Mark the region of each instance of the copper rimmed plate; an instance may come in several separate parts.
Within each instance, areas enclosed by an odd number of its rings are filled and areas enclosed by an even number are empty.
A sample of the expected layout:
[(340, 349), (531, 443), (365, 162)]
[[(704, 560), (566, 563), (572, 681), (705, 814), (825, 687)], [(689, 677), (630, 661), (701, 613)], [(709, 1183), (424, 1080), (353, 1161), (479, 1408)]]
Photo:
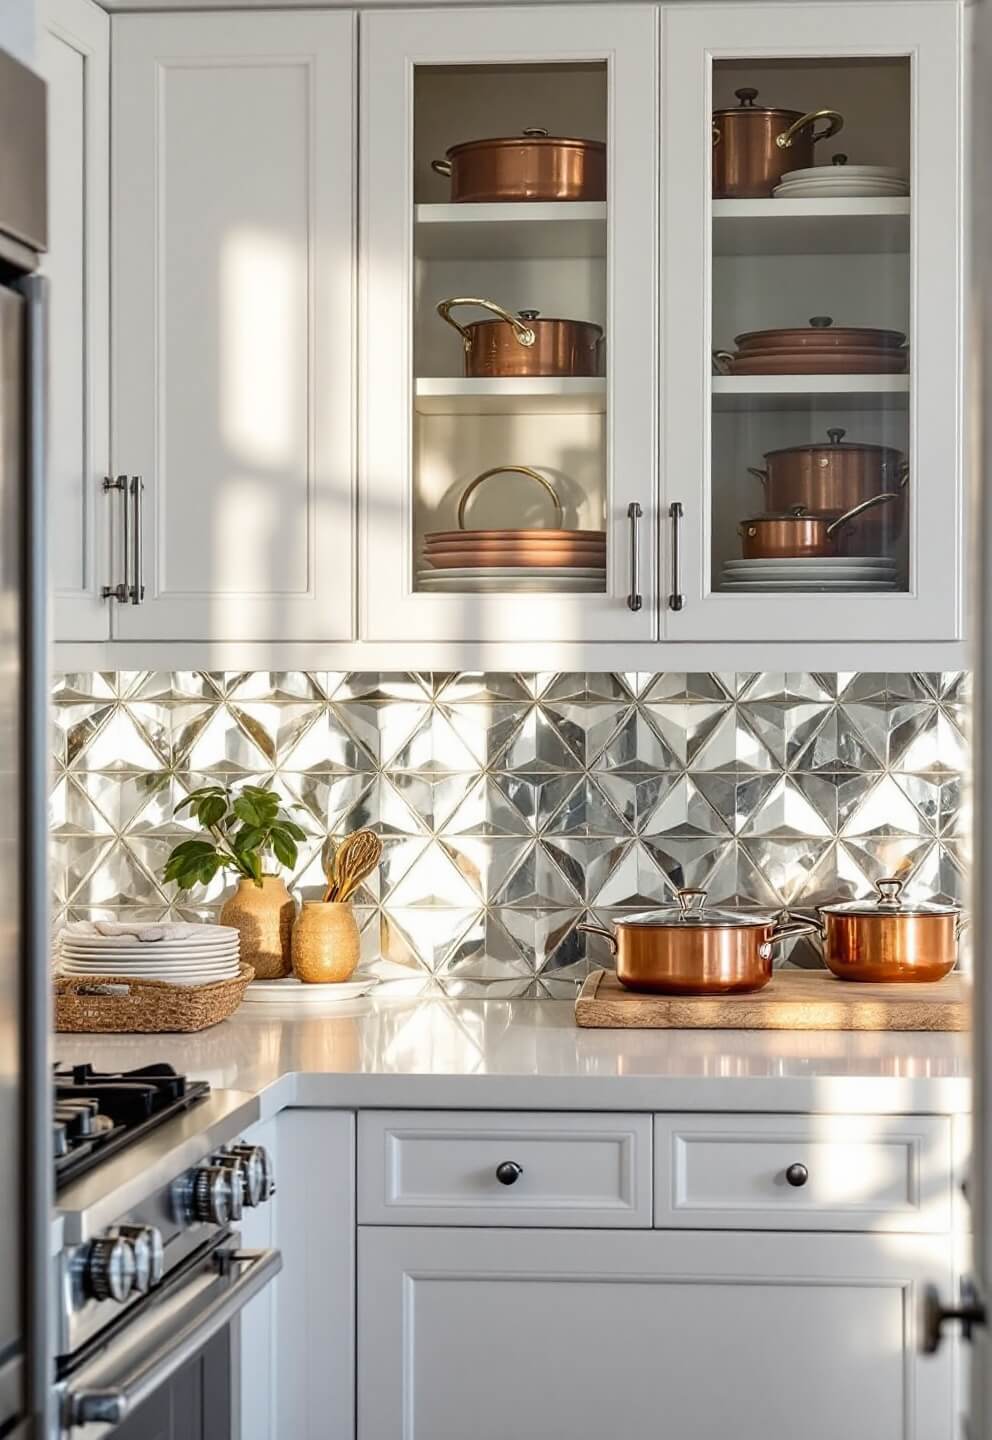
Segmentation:
[(425, 543), (465, 542), (490, 540), (501, 541), (507, 540), (572, 541), (605, 544), (605, 532), (593, 530), (569, 529), (506, 528), (502, 529), (491, 529), (453, 530), (428, 534), (425, 538)]

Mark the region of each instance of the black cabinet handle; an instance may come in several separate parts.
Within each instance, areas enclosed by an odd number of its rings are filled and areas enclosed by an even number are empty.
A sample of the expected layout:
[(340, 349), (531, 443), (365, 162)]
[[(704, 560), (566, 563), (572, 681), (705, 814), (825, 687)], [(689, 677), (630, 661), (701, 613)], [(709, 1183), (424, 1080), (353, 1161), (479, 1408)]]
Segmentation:
[(505, 1161), (498, 1165), (496, 1171), (496, 1179), (503, 1185), (508, 1186), (514, 1184), (523, 1173), (523, 1167), (515, 1161)]
[(789, 1185), (798, 1188), (803, 1186), (808, 1182), (809, 1174), (807, 1167), (801, 1163), (793, 1163), (787, 1169), (785, 1173), (785, 1177)]

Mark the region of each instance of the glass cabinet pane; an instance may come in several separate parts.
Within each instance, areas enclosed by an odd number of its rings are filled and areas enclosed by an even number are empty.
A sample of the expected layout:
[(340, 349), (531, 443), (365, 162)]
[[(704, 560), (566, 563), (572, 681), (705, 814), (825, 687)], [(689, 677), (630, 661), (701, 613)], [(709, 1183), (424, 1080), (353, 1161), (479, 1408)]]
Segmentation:
[(909, 487), (912, 483), (909, 334), (911, 330), (910, 60), (904, 56), (832, 59), (724, 59), (713, 62), (711, 337), (713, 356), (709, 453), (710, 587), (715, 594), (883, 594), (912, 588)]
[(412, 363), (412, 572), (414, 592), (425, 594), (601, 594), (606, 591), (607, 413), (607, 67), (605, 63), (479, 64), (416, 64), (413, 97), (414, 274)]

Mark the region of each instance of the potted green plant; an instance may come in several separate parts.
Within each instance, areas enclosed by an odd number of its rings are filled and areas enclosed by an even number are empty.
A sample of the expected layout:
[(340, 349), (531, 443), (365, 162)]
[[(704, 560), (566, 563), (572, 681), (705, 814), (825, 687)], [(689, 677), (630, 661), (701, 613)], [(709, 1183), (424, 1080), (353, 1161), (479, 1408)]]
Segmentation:
[(284, 810), (276, 793), (267, 787), (244, 784), (237, 793), (218, 783), (194, 790), (176, 808), (176, 815), (188, 808), (205, 832), (201, 837), (184, 840), (172, 849), (164, 869), (164, 879), (185, 891), (210, 883), (221, 870), (232, 871), (239, 878), (236, 890), (226, 899), (219, 916), (220, 923), (238, 928), (241, 938), (241, 959), (255, 969), (256, 978), (277, 978), (290, 973), (294, 905), (281, 874), (265, 865), (272, 860), (290, 872), (296, 865), (299, 843), (306, 839), (305, 832)]

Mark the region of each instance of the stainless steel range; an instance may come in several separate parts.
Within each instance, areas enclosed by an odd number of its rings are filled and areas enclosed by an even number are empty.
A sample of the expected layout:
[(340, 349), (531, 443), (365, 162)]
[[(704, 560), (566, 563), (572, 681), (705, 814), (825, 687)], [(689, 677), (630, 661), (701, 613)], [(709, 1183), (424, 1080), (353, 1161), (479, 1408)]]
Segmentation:
[[(58, 1435), (93, 1440), (110, 1433), (124, 1440), (161, 1434), (224, 1440), (230, 1434), (231, 1328), (241, 1309), (282, 1267), (278, 1251), (242, 1249), (237, 1225), (246, 1209), (268, 1203), (276, 1190), (270, 1157), (262, 1147), (244, 1143), (242, 1134), (258, 1117), (257, 1099), (239, 1092), (215, 1091), (160, 1064), (116, 1075), (80, 1065), (56, 1073), (54, 1143), (62, 1246), (56, 1258), (56, 1360)], [(214, 1392), (198, 1408), (199, 1420), (163, 1427), (163, 1420), (176, 1408), (169, 1388), (191, 1365), (200, 1367), (198, 1387)]]

